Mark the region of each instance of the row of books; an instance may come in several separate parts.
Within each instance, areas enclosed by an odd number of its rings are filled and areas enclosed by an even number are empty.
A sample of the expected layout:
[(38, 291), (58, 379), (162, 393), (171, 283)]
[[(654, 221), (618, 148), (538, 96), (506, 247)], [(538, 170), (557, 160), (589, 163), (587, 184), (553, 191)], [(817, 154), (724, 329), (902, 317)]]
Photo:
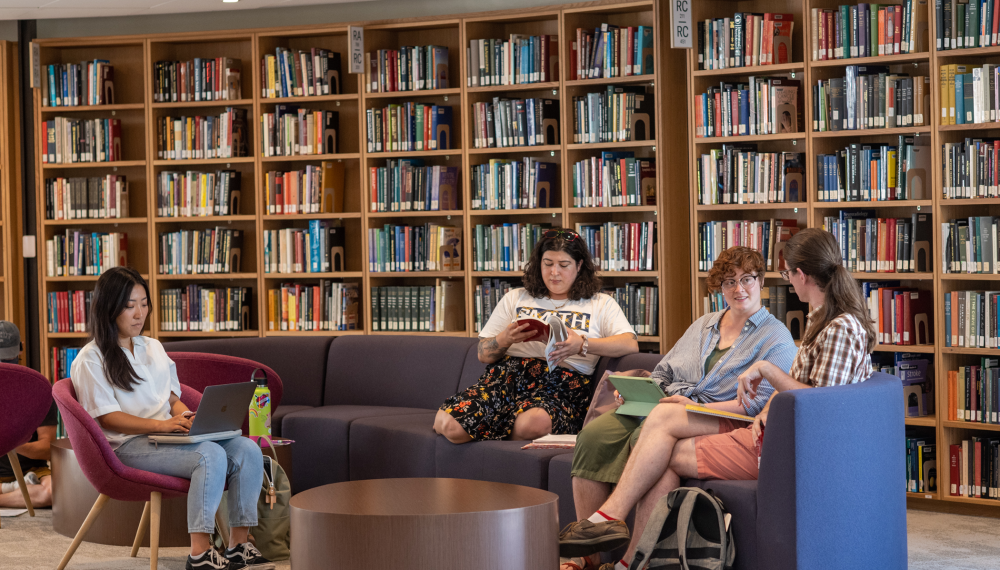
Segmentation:
[(474, 298), (474, 309), (475, 313), (474, 326), (474, 332), (478, 333), (482, 331), (485, 325), (489, 320), (494, 309), (503, 297), (512, 290), (524, 286), (519, 278), (512, 282), (505, 279), (483, 277), (481, 284), (475, 285)]
[(654, 249), (656, 241), (656, 224), (652, 221), (646, 222), (606, 222), (602, 224), (576, 223), (574, 228), (581, 237), (589, 250), (595, 265), (599, 270), (607, 272), (628, 271), (654, 271)]
[(292, 273), (315, 273), (335, 271), (344, 271), (345, 263), (345, 230), (339, 221), (310, 220), (307, 228), (286, 228), (264, 231), (264, 265), (265, 273), (287, 274)]
[(125, 175), (109, 174), (99, 177), (45, 178), (44, 185), (46, 210), (45, 215), (48, 220), (92, 219), (121, 218), (129, 216), (128, 183)]
[(942, 155), (942, 196), (946, 199), (968, 199), (1000, 196), (1000, 139), (967, 138), (961, 142), (943, 144), (941, 149)]
[(812, 47), (812, 61), (893, 55), (928, 51), (928, 23), (927, 0), (902, 0), (900, 5), (892, 5), (860, 3), (856, 5), (841, 5), (834, 9), (811, 8)]
[(608, 151), (573, 164), (572, 171), (573, 207), (610, 207), (655, 205), (656, 195), (656, 167), (655, 158), (635, 158), (635, 153), (631, 151), (612, 152)]
[(637, 334), (641, 336), (656, 336), (658, 332), (658, 311), (659, 307), (658, 288), (654, 283), (626, 283), (613, 289), (604, 289), (604, 293), (608, 294), (616, 301)]
[(558, 71), (558, 35), (543, 35), (531, 36), (524, 34), (510, 34), (507, 39), (470, 39), (467, 54), (467, 87), (510, 85), (544, 82), (555, 82), (559, 80)]
[(927, 354), (899, 352), (879, 352), (872, 354), (873, 367), (875, 371), (883, 372), (900, 378), (903, 386), (904, 408), (906, 417), (924, 417), (933, 415), (935, 411), (934, 396), (934, 366)]
[(935, 5), (937, 21), (936, 38), (937, 50), (944, 50), (983, 47), (997, 45), (1000, 40), (996, 0), (936, 0)]
[(324, 161), (317, 165), (307, 165), (304, 170), (286, 171), (270, 171), (266, 173), (265, 196), (267, 200), (267, 212), (272, 215), (281, 214), (331, 213), (344, 211), (345, 182), (345, 165), (339, 161)]
[(241, 172), (236, 170), (218, 170), (213, 172), (185, 171), (160, 171), (157, 176), (157, 217), (198, 217), (239, 215), (240, 211), (239, 205), (241, 196)]
[(267, 54), (261, 59), (262, 98), (311, 97), (315, 96), (336, 95), (341, 93), (341, 53), (316, 47), (305, 50), (293, 50), (280, 46), (275, 49), (275, 55)]
[(571, 80), (609, 78), (653, 74), (654, 57), (653, 26), (636, 26), (620, 27), (613, 24), (603, 23), (592, 30), (577, 27), (575, 39), (572, 44), (571, 63)]
[(200, 101), (241, 100), (241, 61), (235, 58), (195, 58), (185, 61), (159, 61), (154, 63), (153, 84), (153, 102), (177, 102)]
[(159, 234), (159, 275), (194, 274), (216, 274), (239, 273), (243, 238), (243, 230), (221, 227), (198, 230), (180, 230), (173, 232), (164, 232)]
[(162, 117), (157, 120), (157, 158), (171, 160), (249, 157), (249, 134), (247, 130), (247, 110), (233, 107), (226, 107), (224, 111), (216, 116), (202, 116)]
[(950, 487), (949, 492), (951, 496), (996, 500), (1000, 500), (1000, 438), (973, 436), (949, 447), (950, 473)]
[(87, 332), (87, 326), (93, 299), (93, 291), (72, 290), (70, 291), (51, 292), (47, 294), (48, 299), (47, 306), (48, 310), (47, 329), (49, 333), (76, 333)]
[(420, 226), (398, 225), (387, 224), (382, 228), (369, 228), (368, 233), (368, 259), (370, 272), (412, 272), (435, 271), (462, 271), (462, 228), (451, 226), (442, 226), (435, 223), (427, 223)]
[(554, 202), (553, 197), (558, 194), (558, 163), (543, 162), (534, 157), (524, 157), (518, 160), (490, 159), (488, 163), (472, 165), (470, 181), (472, 186), (471, 204), (473, 210), (494, 210), (548, 208)]
[(773, 219), (767, 220), (733, 220), (698, 222), (698, 271), (705, 272), (709, 271), (722, 251), (737, 246), (749, 247), (761, 252), (766, 262), (766, 271), (775, 271), (783, 269), (783, 253), (784, 243), (798, 232), (797, 221), (793, 219)]
[(589, 93), (573, 97), (573, 143), (599, 143), (655, 140), (654, 117), (655, 102), (648, 86), (619, 86), (609, 85), (604, 92)]
[(58, 107), (107, 105), (114, 104), (114, 68), (108, 60), (96, 59), (79, 63), (54, 64), (43, 66), (41, 82), (41, 100), (44, 107)]
[(373, 331), (389, 331), (452, 332), (465, 331), (465, 307), (463, 282), (436, 279), (434, 285), (422, 286), (399, 286), (371, 287), (370, 294)]
[(826, 216), (823, 220), (823, 229), (833, 234), (840, 245), (844, 267), (853, 272), (880, 273), (907, 273), (932, 271), (931, 248), (933, 236), (930, 213), (915, 212), (908, 218), (879, 217), (875, 210), (842, 210), (835, 216)]
[(43, 163), (52, 164), (62, 164), (92, 162), (109, 162), (123, 160), (121, 121), (113, 118), (77, 119), (65, 117), (56, 117), (42, 122), (43, 135), (40, 148)]
[(366, 91), (371, 93), (441, 89), (449, 89), (449, 51), (447, 46), (428, 45), (424, 46), (404, 46), (398, 49), (383, 49), (366, 53), (366, 61), (368, 72), (366, 83)]
[(1000, 332), (998, 332), (997, 307), (1000, 292), (990, 291), (959, 290), (945, 293), (945, 347), (986, 348), (994, 349), (1000, 347)]
[(767, 77), (750, 77), (747, 83), (724, 83), (694, 97), (696, 138), (757, 135), (799, 132), (801, 120), (799, 103), (801, 80)]
[(899, 135), (896, 145), (854, 143), (831, 154), (817, 154), (817, 184), (819, 201), (830, 202), (858, 202), (908, 200), (931, 200), (931, 171), (930, 138)]
[(906, 491), (914, 493), (929, 493), (937, 491), (936, 445), (934, 437), (907, 437), (905, 441), (906, 451)]
[(53, 381), (70, 377), (70, 372), (72, 364), (82, 348), (76, 347), (64, 347), (52, 346), (51, 350), (49, 363)]
[(805, 170), (802, 153), (783, 152), (779, 153), (758, 152), (757, 144), (725, 144), (719, 149), (711, 149), (708, 154), (702, 154), (696, 165), (696, 186), (699, 205), (736, 204), (796, 203), (805, 200)]
[(366, 110), (366, 145), (369, 153), (382, 152), (446, 150), (451, 148), (453, 110), (451, 106), (430, 105), (413, 102), (407, 102), (399, 104), (393, 103), (383, 108), (370, 108)]
[(845, 67), (846, 76), (817, 81), (813, 88), (813, 130), (818, 132), (906, 127), (928, 125), (930, 121), (930, 78), (926, 76), (910, 76), (904, 73), (892, 74), (887, 66), (850, 66)]
[(188, 331), (201, 331), (208, 332), (253, 330), (250, 318), (250, 309), (252, 301), (252, 289), (248, 287), (214, 287), (191, 284), (182, 288), (166, 289), (160, 291), (160, 329), (165, 332)]
[(930, 291), (920, 291), (916, 289), (901, 287), (899, 281), (885, 281), (881, 282), (862, 282), (862, 292), (867, 302), (870, 315), (877, 325), (878, 344), (886, 345), (926, 345), (933, 344), (933, 303)]
[(948, 420), (990, 424), (1000, 424), (1000, 359), (988, 357), (981, 357), (978, 365), (962, 366), (948, 372), (947, 384), (948, 396)]
[(276, 105), (274, 113), (262, 113), (261, 118), (261, 151), (263, 157), (333, 154), (338, 152), (339, 115), (336, 111), (305, 109), (292, 105)]
[(1000, 120), (1000, 90), (997, 86), (1000, 73), (996, 64), (984, 64), (980, 66), (957, 64), (941, 65), (940, 73), (941, 105), (941, 125), (990, 123)]
[(359, 293), (359, 285), (355, 283), (342, 283), (324, 279), (315, 285), (284, 283), (277, 288), (268, 290), (267, 296), (268, 310), (268, 331), (328, 331), (361, 330), (358, 315)]
[(503, 148), (559, 144), (559, 100), (539, 98), (509, 99), (494, 97), (492, 102), (480, 102), (472, 104), (473, 138), (474, 148)]
[(705, 70), (790, 63), (794, 53), (792, 39), (794, 24), (794, 15), (777, 13), (745, 13), (737, 12), (731, 17), (711, 19), (697, 22), (698, 56), (698, 69)]
[(424, 211), (455, 210), (459, 209), (458, 190), (458, 167), (437, 165), (425, 166), (423, 160), (417, 159), (386, 160), (386, 167), (369, 167), (369, 186), (372, 212)]
[(942, 269), (943, 273), (995, 274), (1000, 273), (1000, 252), (998, 248), (997, 230), (1000, 218), (989, 216), (971, 216), (967, 218), (952, 219), (941, 224), (941, 232), (944, 251), (942, 258)]
[(67, 276), (100, 275), (108, 268), (118, 266), (127, 266), (127, 234), (119, 232), (106, 233), (100, 232), (89, 232), (79, 229), (67, 229), (62, 233), (57, 234), (46, 241), (46, 275), (50, 277)]
[(524, 271), (534, 248), (544, 232), (552, 226), (550, 224), (514, 223), (501, 223), (492, 225), (477, 224), (474, 228), (472, 251), (473, 271)]

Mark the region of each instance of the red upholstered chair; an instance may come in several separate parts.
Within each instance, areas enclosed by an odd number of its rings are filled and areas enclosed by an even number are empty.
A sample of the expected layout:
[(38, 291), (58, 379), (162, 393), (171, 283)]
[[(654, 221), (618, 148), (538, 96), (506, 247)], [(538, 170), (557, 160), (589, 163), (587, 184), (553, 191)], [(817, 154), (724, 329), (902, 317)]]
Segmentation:
[(30, 516), (35, 517), (34, 512), (18, 460), (14, 449), (27, 442), (43, 421), (50, 408), (52, 400), (52, 390), (49, 381), (38, 372), (21, 365), (0, 363), (0, 391), (4, 396), (0, 401), (0, 415), (3, 419), (3, 429), (0, 429), (0, 455), (7, 454)]

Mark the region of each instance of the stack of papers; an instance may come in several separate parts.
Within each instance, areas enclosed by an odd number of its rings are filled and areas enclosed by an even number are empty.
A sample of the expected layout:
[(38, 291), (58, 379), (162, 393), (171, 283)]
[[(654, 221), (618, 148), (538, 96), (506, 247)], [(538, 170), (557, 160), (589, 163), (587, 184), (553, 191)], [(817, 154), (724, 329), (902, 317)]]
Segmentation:
[(529, 444), (522, 447), (522, 449), (573, 449), (575, 446), (577, 435), (550, 434), (541, 438), (535, 439)]

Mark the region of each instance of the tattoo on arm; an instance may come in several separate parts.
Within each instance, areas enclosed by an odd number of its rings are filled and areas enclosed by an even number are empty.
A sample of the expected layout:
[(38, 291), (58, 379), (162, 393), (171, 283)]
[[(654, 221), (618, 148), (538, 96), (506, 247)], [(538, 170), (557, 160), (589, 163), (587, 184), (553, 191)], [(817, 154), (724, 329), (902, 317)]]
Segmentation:
[(505, 354), (508, 348), (504, 347), (500, 347), (495, 337), (494, 338), (482, 339), (478, 345), (478, 353), (480, 357), (486, 357), (492, 359), (497, 359)]

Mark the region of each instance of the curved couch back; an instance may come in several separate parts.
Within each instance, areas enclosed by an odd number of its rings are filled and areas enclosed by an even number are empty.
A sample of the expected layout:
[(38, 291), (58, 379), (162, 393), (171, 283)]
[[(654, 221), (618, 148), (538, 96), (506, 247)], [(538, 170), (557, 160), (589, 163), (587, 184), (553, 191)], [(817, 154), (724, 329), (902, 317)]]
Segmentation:
[(51, 406), (52, 400), (52, 389), (47, 379), (38, 372), (24, 366), (14, 364), (0, 363), (0, 392), (5, 396), (0, 402), (0, 415), (3, 419), (4, 428), (0, 430), (0, 455), (5, 454), (28, 441), (44, 419)]

